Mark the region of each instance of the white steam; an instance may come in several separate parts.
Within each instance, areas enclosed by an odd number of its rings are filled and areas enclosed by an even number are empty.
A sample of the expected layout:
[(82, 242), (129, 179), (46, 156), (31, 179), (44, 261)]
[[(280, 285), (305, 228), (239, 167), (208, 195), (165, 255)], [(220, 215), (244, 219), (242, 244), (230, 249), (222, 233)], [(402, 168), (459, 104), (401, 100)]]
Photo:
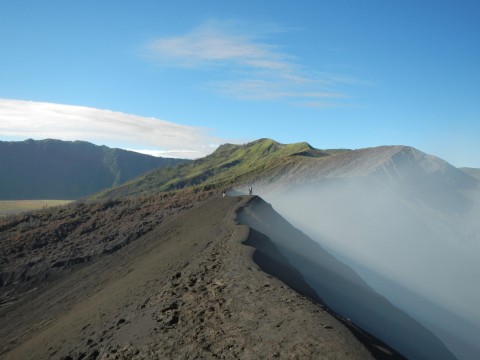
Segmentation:
[[(291, 174), (286, 171), (287, 182), (282, 183), (283, 191), (279, 191), (279, 179), (272, 193), (266, 183), (254, 184), (256, 191), (290, 222), (358, 272), (373, 288), (436, 334), (459, 359), (476, 359), (480, 354), (478, 336), (480, 332), (480, 231), (480, 184), (443, 161), (412, 150), (406, 149), (379, 165), (381, 171), (359, 171), (357, 176), (350, 171), (347, 177), (341, 177), (340, 169), (334, 176), (322, 176), (321, 169), (315, 177), (310, 177), (308, 184), (289, 186)], [(356, 166), (360, 169), (362, 162), (361, 157), (355, 157)], [(295, 173), (302, 175), (302, 170), (296, 167)], [(319, 159), (317, 170), (323, 166)]]

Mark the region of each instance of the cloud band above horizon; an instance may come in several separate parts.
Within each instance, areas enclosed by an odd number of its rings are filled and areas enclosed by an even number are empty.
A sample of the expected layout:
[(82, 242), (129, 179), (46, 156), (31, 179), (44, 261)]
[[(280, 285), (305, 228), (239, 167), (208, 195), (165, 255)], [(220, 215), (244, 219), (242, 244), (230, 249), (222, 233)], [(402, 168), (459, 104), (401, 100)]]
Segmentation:
[(188, 158), (192, 159), (206, 156), (227, 140), (210, 135), (210, 130), (206, 128), (187, 126), (153, 118), (149, 118), (112, 111), (79, 106), (19, 100), (0, 99), (0, 136), (11, 139), (41, 139), (52, 138), (62, 140), (81, 140), (112, 147), (118, 147), (153, 154), (157, 156)]

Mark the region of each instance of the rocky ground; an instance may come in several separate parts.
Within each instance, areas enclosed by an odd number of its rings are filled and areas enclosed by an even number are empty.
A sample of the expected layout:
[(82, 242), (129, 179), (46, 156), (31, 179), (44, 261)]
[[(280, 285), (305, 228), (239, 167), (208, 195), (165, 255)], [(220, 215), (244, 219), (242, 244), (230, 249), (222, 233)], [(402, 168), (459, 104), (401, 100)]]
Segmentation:
[[(184, 192), (158, 194), (153, 196), (91, 201), (79, 201), (67, 206), (51, 208), (41, 211), (29, 212), (14, 216), (0, 218), (0, 304), (11, 301), (12, 296), (17, 297), (23, 288), (28, 289), (41, 286), (52, 278), (57, 278), (77, 265), (86, 264), (115, 252), (151, 231), (168, 217), (190, 208), (196, 203), (212, 196), (212, 192), (202, 192), (182, 191)], [(8, 290), (13, 290), (15, 294), (4, 296)]]
[[(253, 260), (254, 248), (244, 244), (251, 229), (234, 221), (237, 210), (249, 201), (250, 197), (220, 197), (210, 194), (203, 196), (209, 200), (179, 203), (178, 209), (156, 223), (152, 220), (149, 231), (108, 254), (98, 255), (82, 265), (64, 268), (65, 273), (55, 281), (19, 281), (30, 286), (29, 290), (15, 297), (3, 295), (5, 300), (0, 309), (0, 359), (276, 359), (368, 359), (373, 357), (365, 344), (361, 343), (345, 325), (334, 317), (324, 306), (294, 291), (278, 279), (262, 271)], [(394, 358), (394, 353), (383, 347), (384, 358)], [(53, 256), (55, 246), (49, 243), (49, 253)], [(3, 258), (4, 263), (12, 264), (10, 259)], [(78, 247), (86, 252), (89, 246)], [(42, 261), (51, 265), (53, 260)]]

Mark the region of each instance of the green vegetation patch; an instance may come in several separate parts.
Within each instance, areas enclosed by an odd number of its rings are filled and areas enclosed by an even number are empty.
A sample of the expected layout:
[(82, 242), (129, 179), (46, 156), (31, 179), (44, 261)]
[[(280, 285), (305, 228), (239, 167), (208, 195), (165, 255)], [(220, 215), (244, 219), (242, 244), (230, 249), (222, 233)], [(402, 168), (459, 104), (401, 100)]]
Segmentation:
[(93, 196), (99, 198), (118, 197), (169, 191), (175, 191), (186, 188), (199, 187), (206, 190), (224, 188), (236, 183), (257, 178), (271, 170), (302, 159), (311, 158), (317, 158), (329, 156), (327, 152), (314, 148), (305, 142), (290, 144), (282, 144), (270, 139), (262, 139), (242, 145), (228, 144), (221, 145), (212, 155), (174, 167), (154, 170), (130, 181), (121, 186), (104, 191)]

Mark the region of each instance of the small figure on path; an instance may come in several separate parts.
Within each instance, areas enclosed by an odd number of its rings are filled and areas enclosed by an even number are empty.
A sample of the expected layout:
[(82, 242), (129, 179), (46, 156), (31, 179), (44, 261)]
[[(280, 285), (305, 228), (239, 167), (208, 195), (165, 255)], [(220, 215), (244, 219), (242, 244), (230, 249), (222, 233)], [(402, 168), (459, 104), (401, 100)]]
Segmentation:
[(224, 191), (223, 190), (222, 197), (225, 197), (226, 196), (226, 192)]
[(252, 196), (253, 194), (253, 190), (251, 186), (249, 188), (249, 195)]

